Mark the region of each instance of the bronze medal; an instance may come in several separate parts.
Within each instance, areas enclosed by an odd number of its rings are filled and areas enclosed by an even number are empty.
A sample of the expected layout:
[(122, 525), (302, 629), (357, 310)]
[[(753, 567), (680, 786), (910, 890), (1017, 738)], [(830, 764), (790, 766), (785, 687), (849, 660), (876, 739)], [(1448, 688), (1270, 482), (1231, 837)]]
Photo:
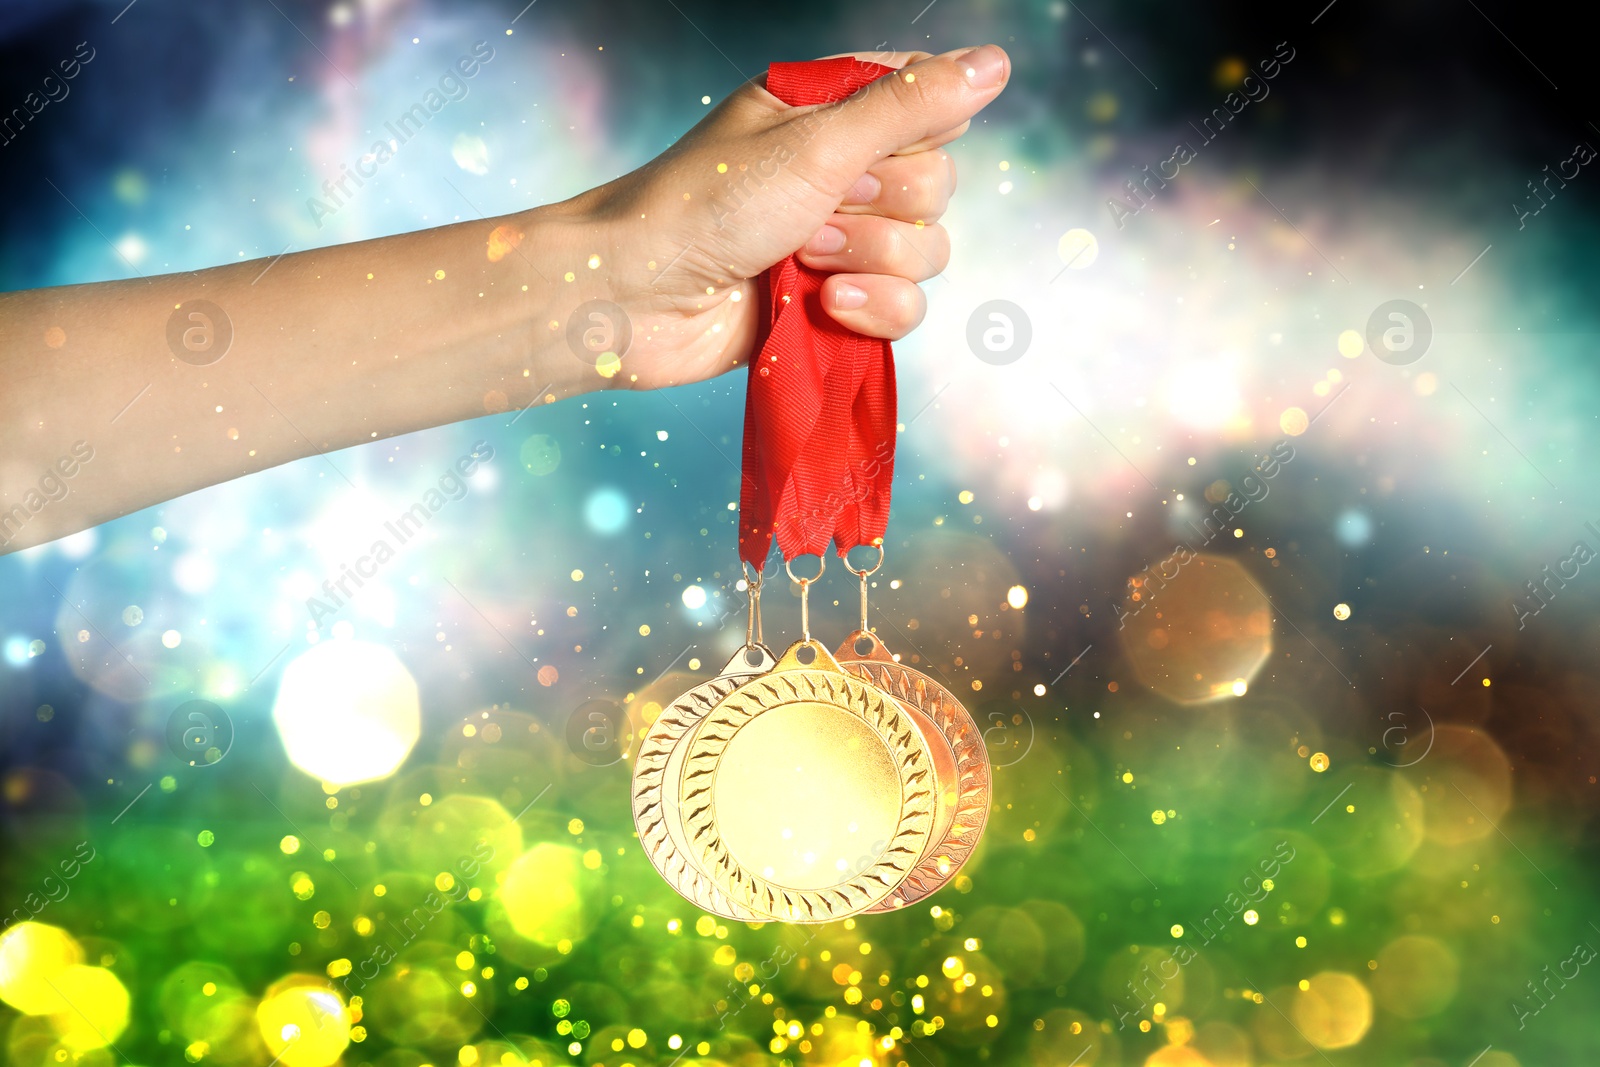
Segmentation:
[(898, 662), (868, 627), (868, 579), (883, 565), (884, 553), (879, 543), (877, 561), (869, 568), (857, 570), (845, 555), (842, 565), (860, 580), (860, 627), (841, 644), (835, 655), (841, 666), (905, 706), (925, 737), (933, 755), (939, 783), (933, 830), (928, 847), (911, 872), (891, 896), (867, 909), (872, 912), (892, 911), (928, 896), (949, 882), (969, 857), (985, 827), (991, 802), (992, 772), (980, 731), (963, 705), (949, 691), (924, 674)]
[(933, 832), (928, 845), (915, 867), (889, 897), (867, 909), (872, 912), (892, 911), (923, 898), (947, 884), (966, 861), (983, 833), (991, 801), (992, 772), (981, 734), (966, 708), (943, 686), (920, 672), (897, 662), (874, 633), (862, 630), (847, 637), (835, 655), (841, 667), (904, 705), (926, 737), (940, 773)]
[(937, 784), (930, 747), (905, 707), (844, 670), (822, 646), (806, 637), (791, 647), (771, 672), (737, 687), (712, 708), (688, 740), (681, 785), (681, 814), (690, 856), (732, 904), (791, 922), (823, 922), (854, 915), (889, 897), (923, 857), (932, 835)]

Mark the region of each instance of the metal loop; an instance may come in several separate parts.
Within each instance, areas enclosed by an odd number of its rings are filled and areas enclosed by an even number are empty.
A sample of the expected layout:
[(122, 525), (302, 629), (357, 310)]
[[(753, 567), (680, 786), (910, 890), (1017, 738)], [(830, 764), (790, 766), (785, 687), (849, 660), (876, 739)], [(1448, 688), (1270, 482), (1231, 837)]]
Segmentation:
[(858, 570), (849, 564), (848, 552), (840, 556), (841, 561), (846, 570), (858, 577), (864, 578), (876, 573), (882, 566), (885, 559), (882, 543), (868, 547), (876, 547), (878, 554), (877, 562), (869, 569)]
[(810, 584), (820, 580), (825, 569), (826, 559), (825, 555), (819, 555), (819, 567), (818, 574), (811, 578), (802, 578), (794, 575), (792, 568), (792, 561), (785, 560), (785, 569), (791, 579), (801, 585), (803, 589)]
[(811, 578), (804, 578), (793, 575), (791, 560), (785, 560), (785, 568), (790, 578), (801, 586), (801, 614), (802, 636), (804, 641), (810, 642), (809, 617), (809, 594), (810, 586), (820, 579), (825, 569), (826, 555), (819, 555), (819, 565), (818, 574)]
[(746, 647), (762, 644), (764, 637), (760, 609), (761, 590), (763, 580), (761, 570), (757, 569), (755, 578), (751, 580), (749, 564), (741, 559), (741, 564), (747, 588), (748, 605)]
[(848, 571), (859, 578), (860, 584), (860, 622), (859, 629), (865, 632), (868, 628), (868, 578), (882, 567), (884, 560), (884, 550), (881, 542), (871, 547), (876, 547), (878, 551), (878, 559), (871, 568), (859, 570), (851, 566), (848, 557), (848, 551), (840, 556), (843, 565)]

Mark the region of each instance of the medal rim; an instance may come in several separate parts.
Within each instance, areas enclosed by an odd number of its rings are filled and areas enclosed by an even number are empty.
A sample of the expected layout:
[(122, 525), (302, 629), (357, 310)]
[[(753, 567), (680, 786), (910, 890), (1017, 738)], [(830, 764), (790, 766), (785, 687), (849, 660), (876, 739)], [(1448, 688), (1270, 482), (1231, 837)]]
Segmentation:
[[(957, 798), (950, 828), (940, 842), (930, 841), (921, 858), (888, 898), (865, 909), (870, 913), (887, 913), (923, 899), (949, 884), (970, 858), (986, 828), (992, 797), (993, 771), (981, 733), (964, 704), (947, 688), (921, 671), (894, 660), (876, 634), (859, 629), (847, 637), (834, 657), (843, 669), (892, 698), (912, 705), (934, 723), (950, 748), (957, 770)], [(864, 655), (855, 652), (855, 643), (862, 638), (871, 639), (875, 648)], [(951, 860), (948, 871), (940, 872), (936, 859), (943, 854)], [(965, 826), (971, 831), (969, 840), (956, 839), (956, 829)], [(915, 698), (921, 682), (921, 691), (934, 697), (932, 702)], [(884, 684), (872, 675), (873, 667), (882, 671)], [(901, 686), (895, 686), (894, 671), (902, 672)], [(958, 741), (961, 732), (971, 741)], [(909, 885), (912, 892), (901, 892)]]
[[(926, 740), (907, 711), (890, 696), (842, 668), (819, 642), (802, 640), (793, 644), (773, 670), (745, 683), (725, 696), (700, 722), (685, 758), (680, 804), (687, 840), (700, 851), (700, 866), (729, 899), (787, 922), (808, 923), (830, 922), (860, 913), (889, 896), (915, 867), (932, 836), (934, 791), (938, 786)], [(889, 845), (874, 864), (838, 883), (818, 889), (796, 889), (755, 874), (738, 862), (717, 832), (716, 804), (712, 798), (720, 758), (740, 729), (766, 711), (801, 702), (826, 704), (857, 717), (884, 743), (901, 783), (901, 816)], [(795, 656), (801, 647), (813, 647), (817, 656), (812, 664), (801, 664)], [(788, 682), (787, 696), (771, 686)], [(709, 775), (703, 787), (691, 781)], [(769, 687), (765, 695), (755, 692), (763, 683)]]
[[(766, 674), (770, 669), (749, 669), (742, 659), (752, 647), (764, 653), (769, 663), (775, 664), (777, 658), (764, 646), (742, 646), (719, 675), (697, 685), (670, 702), (647, 730), (634, 761), (630, 795), (634, 823), (643, 852), (663, 879), (686, 901), (709, 913), (731, 921), (754, 922), (772, 921), (777, 917), (734, 903), (696, 862), (689, 850), (679, 848), (667, 820), (676, 817), (685, 843), (689, 839), (681, 817), (681, 787), (667, 779), (675, 751), (690, 742), (709, 713), (732, 692)], [(647, 828), (643, 821), (652, 805), (658, 810), (655, 824)], [(669, 866), (674, 858), (681, 860), (683, 869), (675, 875)], [(723, 692), (719, 684), (732, 680), (735, 684)], [(673, 796), (677, 802), (669, 809), (667, 797)], [(692, 704), (703, 703), (703, 710), (696, 711)], [(731, 671), (735, 666), (746, 666), (744, 671)], [(692, 721), (683, 721), (682, 715), (694, 716)], [(660, 836), (653, 844), (648, 839)]]

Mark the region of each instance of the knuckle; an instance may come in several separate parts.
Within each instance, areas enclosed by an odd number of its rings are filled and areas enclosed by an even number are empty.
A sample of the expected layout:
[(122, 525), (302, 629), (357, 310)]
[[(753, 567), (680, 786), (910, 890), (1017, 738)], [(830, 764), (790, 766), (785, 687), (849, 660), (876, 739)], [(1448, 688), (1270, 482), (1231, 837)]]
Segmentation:
[(907, 72), (901, 71), (892, 76), (896, 87), (895, 92), (902, 105), (912, 110), (924, 110), (936, 103), (937, 93), (932, 79), (927, 72)]
[(935, 272), (942, 272), (949, 263), (952, 249), (951, 241), (948, 231), (941, 225), (929, 225), (922, 231), (928, 247), (928, 258), (935, 268)]
[(946, 205), (947, 199), (946, 184), (946, 168), (937, 162), (930, 160), (928, 165), (920, 167), (916, 179), (916, 205), (920, 218), (941, 213)]
[(920, 288), (909, 281), (894, 286), (888, 301), (885, 317), (901, 332), (908, 332), (916, 327), (921, 321), (925, 312), (925, 297)]
[(904, 233), (898, 226), (891, 224), (886, 225), (880, 224), (874, 227), (880, 233), (876, 259), (894, 273), (902, 273), (913, 257)]

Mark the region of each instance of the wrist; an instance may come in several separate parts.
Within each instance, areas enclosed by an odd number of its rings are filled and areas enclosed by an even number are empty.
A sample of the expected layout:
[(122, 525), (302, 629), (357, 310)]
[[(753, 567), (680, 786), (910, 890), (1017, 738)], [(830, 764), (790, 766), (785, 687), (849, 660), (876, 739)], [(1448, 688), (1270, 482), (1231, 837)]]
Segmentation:
[(527, 301), (527, 329), (532, 340), (533, 364), (552, 385), (545, 390), (561, 396), (629, 385), (622, 358), (638, 339), (633, 327), (638, 303), (617, 281), (622, 272), (619, 226), (598, 189), (571, 199), (507, 217), (502, 222), (524, 235), (516, 251), (527, 253), (522, 268), (528, 288), (524, 298), (540, 292), (543, 298)]

